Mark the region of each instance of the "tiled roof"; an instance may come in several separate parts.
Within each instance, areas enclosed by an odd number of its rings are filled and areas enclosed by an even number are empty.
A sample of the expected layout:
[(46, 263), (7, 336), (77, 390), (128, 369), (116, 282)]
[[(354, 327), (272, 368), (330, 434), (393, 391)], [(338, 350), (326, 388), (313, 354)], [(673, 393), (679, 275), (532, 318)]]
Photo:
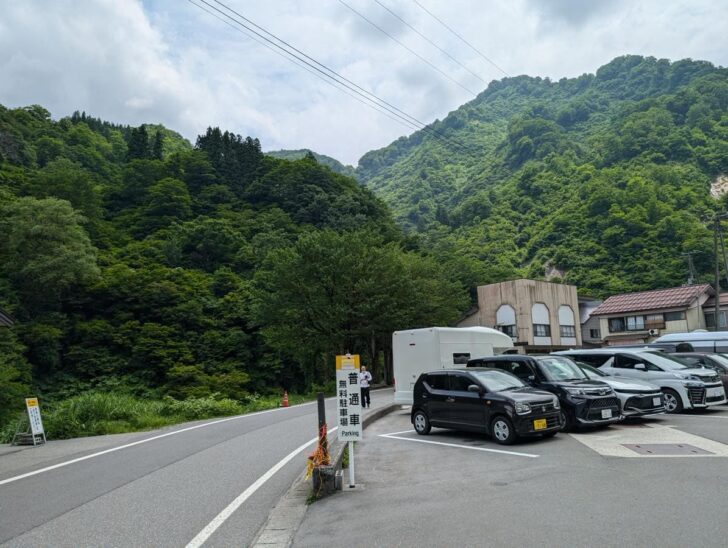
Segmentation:
[(712, 294), (712, 287), (708, 284), (694, 285), (617, 295), (609, 297), (597, 308), (593, 311), (591, 315), (601, 315), (656, 310), (688, 306), (696, 297), (708, 291)]
[[(720, 293), (720, 303), (721, 307), (728, 306), (728, 292)], [(715, 297), (711, 296), (702, 306), (706, 308), (715, 307)]]

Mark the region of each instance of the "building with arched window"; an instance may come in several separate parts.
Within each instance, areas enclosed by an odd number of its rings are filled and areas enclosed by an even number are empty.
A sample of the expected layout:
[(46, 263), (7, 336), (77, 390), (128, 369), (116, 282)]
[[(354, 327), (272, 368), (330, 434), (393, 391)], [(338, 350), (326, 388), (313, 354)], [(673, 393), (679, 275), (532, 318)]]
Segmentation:
[(458, 327), (475, 326), (495, 327), (513, 338), (515, 347), (524, 352), (548, 352), (559, 349), (565, 349), (582, 346), (579, 312), (579, 304), (576, 286), (525, 279), (504, 282), (477, 287), (478, 299), (477, 309), (473, 310), (458, 323)]

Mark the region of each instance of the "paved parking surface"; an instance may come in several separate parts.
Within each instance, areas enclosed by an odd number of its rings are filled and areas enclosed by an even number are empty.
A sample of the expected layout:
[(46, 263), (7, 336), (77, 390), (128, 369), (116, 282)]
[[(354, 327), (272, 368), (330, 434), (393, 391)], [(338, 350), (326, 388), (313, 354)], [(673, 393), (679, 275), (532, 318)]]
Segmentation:
[[(309, 509), (293, 543), (298, 547), (330, 545), (365, 546), (520, 546), (537, 544), (541, 546), (726, 546), (728, 532), (728, 406), (719, 411), (674, 415), (573, 434), (560, 434), (552, 439), (523, 442), (507, 448), (496, 444), (484, 436), (436, 429), (428, 436), (418, 436), (411, 428), (408, 411), (396, 412), (368, 428), (365, 440), (357, 445), (356, 464), (358, 487), (314, 503)], [(683, 451), (689, 456), (664, 456), (666, 452)]]

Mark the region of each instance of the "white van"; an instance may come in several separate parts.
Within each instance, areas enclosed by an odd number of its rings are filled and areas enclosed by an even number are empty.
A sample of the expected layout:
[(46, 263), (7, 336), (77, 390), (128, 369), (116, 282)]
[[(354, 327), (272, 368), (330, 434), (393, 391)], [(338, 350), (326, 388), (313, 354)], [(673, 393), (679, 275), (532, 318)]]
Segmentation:
[(413, 401), (413, 388), (420, 374), (430, 371), (460, 366), (465, 367), (469, 359), (500, 354), (513, 347), (513, 339), (499, 330), (483, 327), (450, 328), (444, 327), (431, 327), (427, 328), (398, 331), (393, 333), (393, 369), (395, 385), (394, 402), (398, 404), (411, 405)]
[[(656, 346), (661, 346), (670, 347), (682, 344), (690, 344), (694, 352), (711, 353), (728, 353), (728, 332), (724, 331), (713, 332), (699, 331), (698, 332), (674, 333), (664, 335), (656, 339), (652, 344)], [(684, 351), (691, 351), (687, 349)]]

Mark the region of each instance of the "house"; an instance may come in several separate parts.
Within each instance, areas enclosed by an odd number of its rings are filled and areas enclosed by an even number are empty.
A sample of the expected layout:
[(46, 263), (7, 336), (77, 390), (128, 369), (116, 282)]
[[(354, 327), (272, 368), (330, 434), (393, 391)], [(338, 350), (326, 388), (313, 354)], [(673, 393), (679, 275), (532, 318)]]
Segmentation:
[(704, 307), (715, 293), (709, 284), (700, 284), (624, 294), (611, 296), (591, 312), (591, 316), (599, 319), (601, 336), (606, 345), (640, 344), (648, 342), (661, 335), (674, 332), (685, 332), (707, 328)]
[(582, 343), (584, 347), (600, 347), (602, 344), (602, 338), (601, 334), (600, 321), (598, 317), (592, 315), (594, 311), (604, 302), (600, 299), (583, 295), (578, 295), (579, 311), (579, 315), (581, 330)]
[[(705, 320), (706, 329), (713, 331), (715, 330), (715, 297), (714, 295), (706, 300), (702, 307)], [(724, 331), (728, 330), (726, 321), (726, 317), (728, 314), (728, 293), (720, 293), (720, 306), (719, 331)]]
[(548, 352), (559, 349), (566, 349), (581, 346), (581, 324), (577, 323), (579, 310), (576, 286), (526, 279), (519, 279), (499, 283), (477, 286), (477, 306), (468, 313), (457, 323), (458, 327), (478, 326), (493, 327), (509, 335), (521, 352)]

